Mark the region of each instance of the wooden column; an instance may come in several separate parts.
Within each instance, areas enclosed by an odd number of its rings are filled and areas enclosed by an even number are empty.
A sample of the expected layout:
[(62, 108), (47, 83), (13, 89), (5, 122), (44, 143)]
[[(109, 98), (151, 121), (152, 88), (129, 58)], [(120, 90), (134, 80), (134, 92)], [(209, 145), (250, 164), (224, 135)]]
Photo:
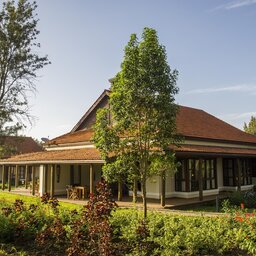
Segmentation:
[(48, 165), (46, 165), (44, 166), (45, 170), (45, 176), (44, 185), (44, 189), (45, 193), (47, 193), (47, 189), (48, 189), (47, 185), (48, 181), (48, 168), (49, 170)]
[(81, 185), (82, 178), (81, 169), (81, 165), (78, 165), (78, 176), (79, 184)]
[(8, 191), (11, 191), (11, 166), (8, 166)]
[(6, 166), (2, 165), (2, 189), (4, 192), (5, 188), (5, 167)]
[(28, 165), (26, 165), (25, 168), (25, 189), (29, 188), (28, 187)]
[(94, 175), (93, 164), (90, 164), (90, 193), (94, 193)]
[(35, 166), (32, 166), (32, 195), (35, 195)]
[(70, 165), (70, 185), (74, 185), (74, 165)]
[(16, 165), (15, 168), (15, 188), (17, 188), (19, 184), (19, 176), (18, 165)]
[(137, 195), (138, 185), (137, 178), (134, 178), (133, 185), (133, 203), (136, 203), (137, 201)]
[(242, 174), (241, 166), (241, 162), (239, 158), (237, 158), (237, 190), (240, 191), (241, 191), (241, 172)]
[(54, 197), (54, 191), (55, 175), (55, 165), (51, 165), (50, 168), (50, 197)]
[(199, 169), (198, 176), (199, 192), (199, 200), (202, 201), (203, 201), (203, 180), (202, 169), (202, 165), (203, 159), (199, 159)]
[(161, 206), (164, 207), (166, 203), (165, 198), (166, 200), (166, 175), (165, 171), (163, 171), (161, 177)]
[(118, 182), (118, 201), (122, 201), (123, 196), (122, 189), (122, 183), (121, 178)]

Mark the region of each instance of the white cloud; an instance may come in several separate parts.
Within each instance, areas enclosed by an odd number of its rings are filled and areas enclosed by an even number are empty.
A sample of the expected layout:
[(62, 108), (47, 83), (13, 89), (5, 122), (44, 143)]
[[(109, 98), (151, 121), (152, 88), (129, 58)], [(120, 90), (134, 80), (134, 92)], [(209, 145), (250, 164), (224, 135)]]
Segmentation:
[(226, 122), (238, 128), (239, 129), (243, 130), (244, 125), (245, 121), (247, 124), (250, 120), (251, 116), (256, 116), (256, 112), (246, 112), (242, 113), (236, 113), (224, 114), (216, 115), (217, 117)]
[(220, 9), (230, 10), (232, 9), (239, 8), (252, 5), (255, 4), (256, 4), (256, 0), (235, 0), (237, 1), (232, 1), (228, 3), (221, 5), (215, 8), (215, 10)]
[(229, 121), (233, 121), (249, 119), (252, 116), (256, 116), (256, 112), (247, 112), (243, 113), (235, 113), (220, 115), (218, 115), (219, 118), (223, 120)]
[(236, 92), (249, 93), (255, 95), (256, 93), (256, 85), (242, 84), (243, 85), (238, 85), (226, 87), (208, 88), (202, 88), (191, 90), (185, 93), (188, 94), (205, 94), (223, 92)]

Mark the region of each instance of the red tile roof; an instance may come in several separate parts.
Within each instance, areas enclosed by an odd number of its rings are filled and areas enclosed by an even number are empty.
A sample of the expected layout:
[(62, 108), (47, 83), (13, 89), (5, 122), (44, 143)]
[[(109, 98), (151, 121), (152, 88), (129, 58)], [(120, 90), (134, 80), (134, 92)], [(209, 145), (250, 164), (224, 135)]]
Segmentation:
[[(205, 112), (205, 111), (188, 107), (180, 106), (177, 115), (176, 123), (177, 127), (177, 132), (185, 137), (192, 138), (202, 139), (206, 140), (209, 139), (225, 141), (229, 142), (250, 143), (256, 143), (256, 136), (246, 133), (215, 117)], [(90, 141), (92, 140), (93, 132), (92, 130), (82, 130), (75, 132), (71, 132), (58, 137), (51, 140), (47, 143), (48, 145), (61, 144)]]
[[(5, 159), (0, 160), (0, 163), (4, 164), (7, 163), (15, 164), (17, 163), (21, 164), (30, 163), (35, 163), (68, 162), (93, 162), (95, 161), (102, 162), (99, 151), (94, 148), (84, 148), (80, 149), (57, 150), (38, 152), (32, 153), (13, 156), (5, 160)], [(207, 154), (219, 156), (224, 156), (222, 155), (230, 156), (234, 155), (245, 156), (256, 156), (256, 149), (239, 148), (223, 147), (210, 146), (192, 145), (183, 145), (180, 147), (175, 149), (177, 155), (184, 154), (189, 154), (207, 155)]]
[(98, 150), (94, 148), (83, 148), (81, 149), (56, 150), (39, 152), (38, 152), (13, 156), (5, 160), (0, 160), (0, 163), (6, 163), (4, 162), (13, 163), (20, 162), (18, 163), (27, 162), (41, 162), (45, 163), (55, 161), (94, 161), (101, 160), (100, 154)]
[(176, 122), (177, 128), (178, 133), (186, 137), (192, 137), (202, 139), (210, 139), (226, 141), (233, 142), (252, 143), (256, 143), (256, 136), (246, 133), (237, 128), (234, 127), (229, 124), (202, 110), (192, 108), (188, 107), (180, 106), (177, 116)]
[(63, 144), (81, 142), (88, 142), (92, 140), (93, 132), (92, 130), (81, 130), (83, 131), (71, 132), (70, 132), (66, 134), (62, 135), (51, 140), (46, 143), (48, 145), (52, 145)]
[[(176, 122), (177, 126), (177, 132), (188, 139), (205, 140), (214, 140), (217, 142), (227, 142), (241, 144), (250, 144), (256, 147), (256, 136), (248, 134), (201, 110), (182, 106), (180, 106), (177, 116)], [(63, 161), (97, 161), (101, 160), (99, 151), (94, 148), (85, 148), (81, 149), (58, 150), (50, 151), (46, 151), (37, 153), (25, 154), (11, 157), (7, 161), (12, 163), (17, 162), (36, 162)], [(256, 150), (252, 149), (243, 148), (210, 146), (188, 145), (184, 145), (175, 149), (178, 154), (186, 153), (201, 154), (231, 155), (256, 156)], [(93, 131), (89, 129), (87, 130), (82, 130), (65, 134), (50, 140), (46, 145), (50, 146), (77, 143), (92, 143)], [(4, 160), (0, 161), (3, 163)]]

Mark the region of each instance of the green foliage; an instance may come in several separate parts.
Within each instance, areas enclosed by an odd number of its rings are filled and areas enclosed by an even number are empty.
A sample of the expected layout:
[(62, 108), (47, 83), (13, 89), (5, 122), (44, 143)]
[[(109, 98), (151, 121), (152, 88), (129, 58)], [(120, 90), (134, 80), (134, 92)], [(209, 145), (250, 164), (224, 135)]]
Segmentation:
[[(144, 255), (169, 255), (167, 256), (176, 255), (232, 255), (236, 252), (242, 250), (252, 253), (256, 245), (253, 245), (248, 251), (248, 247), (243, 247), (244, 241), (243, 243), (240, 236), (234, 240), (234, 238), (237, 234), (237, 227), (240, 227), (240, 224), (232, 218), (226, 217), (202, 217), (180, 216), (168, 214), (154, 213), (150, 213), (147, 220), (149, 232), (149, 236), (147, 236), (146, 240), (149, 246), (151, 245), (151, 251)], [(136, 245), (136, 240), (138, 239), (136, 231), (141, 223), (142, 215), (134, 210), (120, 210), (113, 213), (112, 224), (115, 229), (119, 229), (118, 234), (125, 240), (129, 241), (130, 244)], [(140, 247), (136, 252), (134, 247), (133, 253), (128, 255), (140, 255)], [(245, 232), (242, 234), (245, 236)]]
[(16, 1), (12, 0), (7, 0), (2, 2), (2, 9), (0, 12), (0, 127), (1, 135), (14, 134), (25, 125), (23, 121), (26, 118), (30, 119), (28, 100), (27, 93), (35, 91), (35, 85), (34, 83), (37, 76), (37, 72), (45, 66), (50, 63), (47, 56), (42, 57), (38, 55), (38, 49), (40, 45), (37, 41), (37, 37), (39, 33), (37, 27), (38, 19), (35, 12), (37, 7), (36, 3), (25, 0), (20, 0)]
[(16, 247), (8, 244), (0, 244), (0, 255), (3, 256), (26, 256), (30, 254), (28, 254), (22, 250), (18, 250), (20, 249)]
[(170, 148), (170, 145), (176, 144), (180, 141), (176, 133), (176, 115), (178, 108), (174, 101), (174, 97), (178, 90), (176, 83), (178, 73), (176, 70), (172, 71), (168, 65), (165, 47), (159, 43), (157, 33), (154, 29), (148, 28), (144, 28), (140, 42), (135, 34), (131, 35), (130, 40), (125, 48), (125, 53), (120, 72), (114, 78), (111, 86), (110, 101), (110, 106), (109, 110), (105, 109), (98, 111), (96, 120), (94, 140), (96, 147), (100, 150), (102, 157), (108, 162), (103, 169), (104, 175), (108, 181), (124, 180), (129, 179), (131, 180), (135, 178), (141, 182), (142, 186), (142, 193), (144, 205), (144, 211), (146, 216), (146, 180), (154, 175), (158, 175), (167, 170), (173, 169), (174, 163), (174, 155)]
[[(48, 199), (46, 204), (25, 204), (20, 199), (11, 205), (6, 205), (0, 215), (0, 243), (10, 243), (15, 246), (4, 246), (3, 254), (0, 247), (0, 255), (26, 255), (25, 253), (19, 253), (14, 247), (18, 247), (24, 251), (28, 251), (28, 255), (52, 255), (53, 251), (55, 255), (99, 255), (103, 256), (112, 255), (120, 256), (127, 255), (157, 255), (161, 256), (184, 255), (256, 255), (256, 219), (255, 214), (235, 210), (230, 214), (214, 217), (198, 217), (156, 212), (149, 212), (147, 222), (143, 222), (143, 212), (133, 209), (120, 209), (112, 210), (114, 205), (109, 199), (107, 187), (101, 186), (101, 193), (97, 196), (104, 200), (99, 201), (93, 196), (87, 206), (81, 211), (70, 211), (54, 203)], [(228, 202), (225, 207), (229, 207)], [(9, 253), (4, 254), (4, 250)], [(30, 252), (33, 247), (33, 253)]]
[(256, 117), (252, 116), (251, 117), (251, 118), (248, 124), (244, 123), (244, 131), (251, 134), (256, 135)]

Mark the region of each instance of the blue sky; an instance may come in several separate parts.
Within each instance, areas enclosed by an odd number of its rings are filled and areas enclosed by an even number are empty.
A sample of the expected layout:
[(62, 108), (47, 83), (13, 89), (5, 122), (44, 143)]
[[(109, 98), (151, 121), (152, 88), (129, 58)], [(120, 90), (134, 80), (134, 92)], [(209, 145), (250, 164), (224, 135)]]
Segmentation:
[(47, 53), (52, 63), (41, 72), (37, 82), (37, 92), (36, 97), (31, 97), (30, 102), (32, 106), (31, 113), (38, 118), (33, 127), (28, 129), (25, 133), (36, 138), (47, 137), (51, 138), (70, 131), (83, 114), (97, 98), (105, 88), (109, 88), (108, 79), (114, 76), (119, 70), (123, 55), (123, 50), (132, 32), (140, 35), (145, 26), (154, 28), (158, 31), (159, 41), (166, 46), (168, 61), (172, 69), (176, 68), (179, 72), (178, 86), (180, 91), (176, 98), (178, 104), (202, 109), (239, 128), (243, 128), (243, 123), (248, 121), (251, 115), (256, 115), (256, 35), (255, 31), (256, 23), (256, 0), (136, 0), (72, 0), (38, 0), (38, 8), (41, 49), (41, 53)]

